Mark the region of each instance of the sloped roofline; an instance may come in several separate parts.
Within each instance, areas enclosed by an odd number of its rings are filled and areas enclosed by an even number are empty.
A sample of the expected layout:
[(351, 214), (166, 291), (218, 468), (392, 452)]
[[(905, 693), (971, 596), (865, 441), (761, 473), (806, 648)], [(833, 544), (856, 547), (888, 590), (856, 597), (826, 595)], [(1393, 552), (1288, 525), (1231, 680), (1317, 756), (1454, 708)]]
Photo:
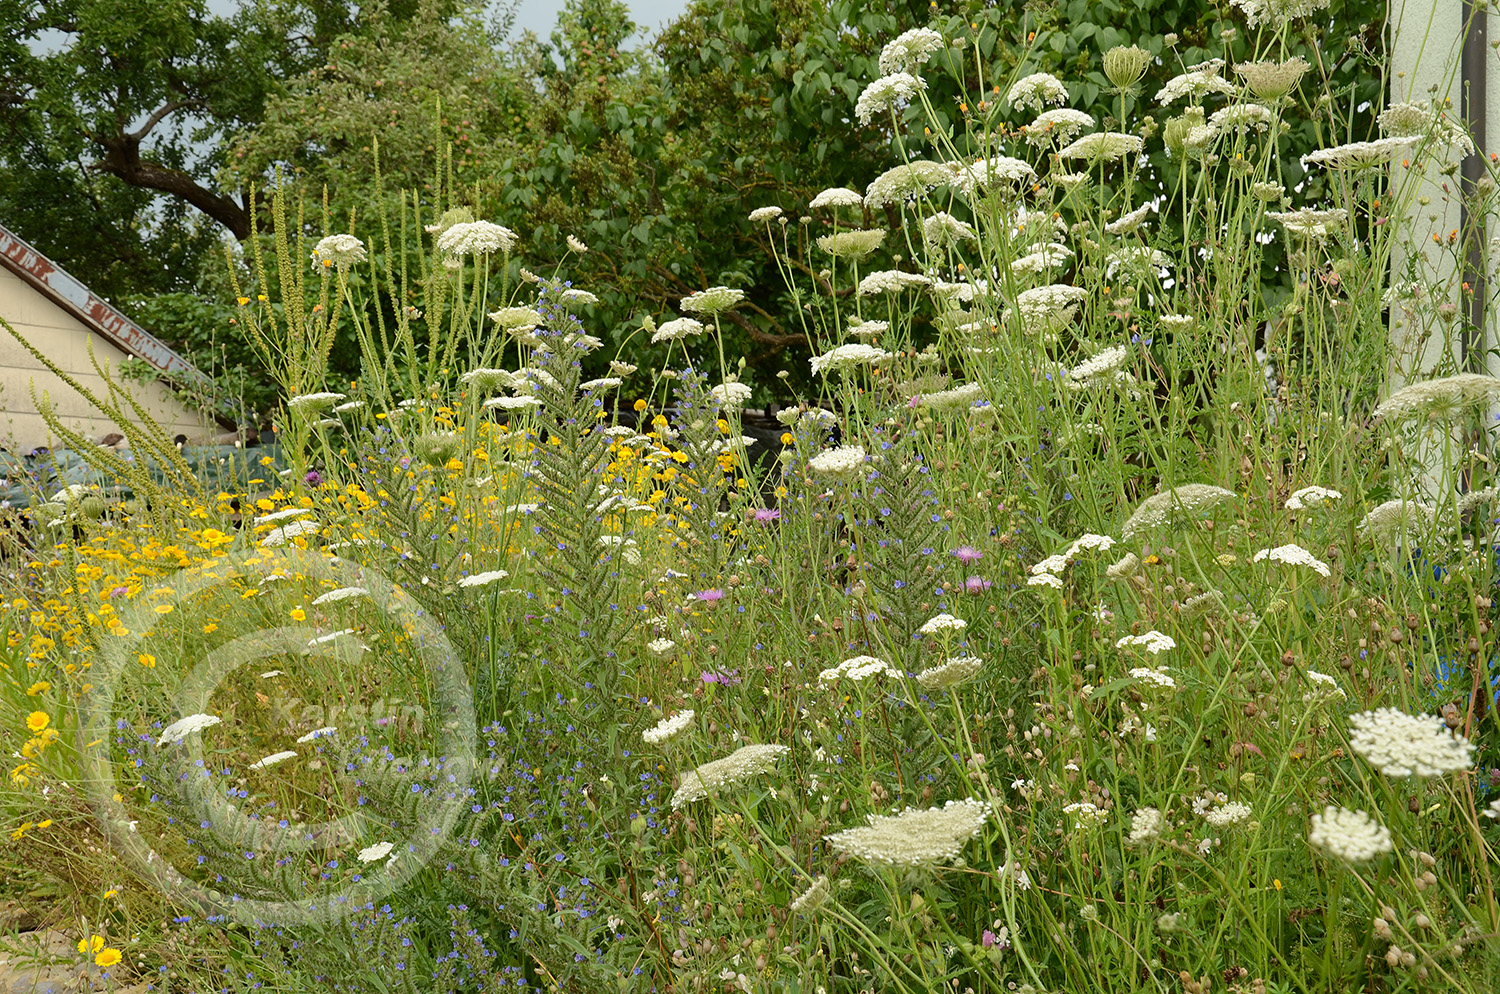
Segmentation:
[(81, 282), (4, 226), (0, 224), (0, 264), (80, 321), (90, 330), (109, 341), (127, 354), (142, 360), (165, 376), (180, 382), (205, 383), (209, 378), (194, 365), (91, 291)]

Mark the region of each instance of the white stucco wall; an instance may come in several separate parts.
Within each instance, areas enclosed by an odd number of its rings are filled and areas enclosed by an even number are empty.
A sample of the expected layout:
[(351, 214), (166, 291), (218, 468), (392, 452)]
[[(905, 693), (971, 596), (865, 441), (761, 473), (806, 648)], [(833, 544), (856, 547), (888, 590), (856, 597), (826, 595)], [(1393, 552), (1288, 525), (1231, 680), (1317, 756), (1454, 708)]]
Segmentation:
[[(63, 425), (95, 440), (119, 428), (37, 360), (0, 327), (0, 443), (15, 452), (56, 444), (32, 402), (32, 383), (38, 397), (49, 397)], [(127, 355), (11, 271), (0, 266), (0, 314), (28, 341), (86, 388), (100, 396), (107, 396), (107, 387), (90, 362), (89, 349), (91, 345), (96, 359), (113, 371)], [(198, 414), (177, 401), (163, 385), (155, 384), (126, 384), (138, 402), (171, 434), (183, 434), (196, 441), (217, 433), (212, 419)]]

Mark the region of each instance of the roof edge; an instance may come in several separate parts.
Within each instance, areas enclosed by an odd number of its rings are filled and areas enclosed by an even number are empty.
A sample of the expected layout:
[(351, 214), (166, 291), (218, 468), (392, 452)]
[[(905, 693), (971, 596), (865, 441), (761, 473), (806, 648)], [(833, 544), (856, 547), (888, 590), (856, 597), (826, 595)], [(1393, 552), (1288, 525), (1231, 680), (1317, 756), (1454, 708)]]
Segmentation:
[(129, 355), (142, 360), (163, 375), (177, 380), (200, 384), (209, 382), (209, 377), (172, 349), (87, 288), (84, 284), (8, 229), (0, 224), (0, 264), (80, 321), (90, 330), (104, 338)]

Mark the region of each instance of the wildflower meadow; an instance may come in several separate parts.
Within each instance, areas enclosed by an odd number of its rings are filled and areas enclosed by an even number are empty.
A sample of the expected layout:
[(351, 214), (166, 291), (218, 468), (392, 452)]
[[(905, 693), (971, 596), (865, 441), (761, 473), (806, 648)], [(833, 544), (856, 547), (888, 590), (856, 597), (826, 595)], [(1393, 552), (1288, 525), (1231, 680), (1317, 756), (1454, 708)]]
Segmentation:
[[(774, 259), (807, 349), (794, 375), (756, 383), (731, 317), (754, 311), (741, 287), (705, 284), (610, 343), (591, 322), (595, 291), (527, 261), (527, 233), (476, 213), (458, 184), (394, 194), (350, 218), (271, 189), (272, 214), (234, 288), (238, 326), (277, 383), (276, 453), (247, 446), (222, 490), (115, 394), (95, 401), (127, 425), (135, 461), (89, 445), (101, 481), (43, 493), (7, 539), (0, 727), (10, 756), (0, 788), (5, 868), (32, 917), (64, 934), (71, 988), (169, 991), (942, 992), (1491, 992), (1500, 973), (1500, 753), (1495, 379), (1468, 307), (1464, 246), (1428, 238), (1419, 204), (1474, 147), (1450, 106), (1422, 101), (1377, 108), (1379, 135), (1354, 140), (1322, 66), (1286, 48), (1327, 0), (1234, 0), (1220, 58), (1112, 44), (1071, 75), (1037, 70), (1046, 32), (996, 41), (994, 24), (946, 16), (891, 38), (845, 113), (862, 127), (890, 129), (898, 154), (863, 189), (829, 188), (804, 201), (759, 189), (744, 214)], [(340, 335), (358, 344), (358, 379), (330, 372)], [(1293, 148), (1302, 121), (1312, 109), (1322, 142)], [(1494, 283), (1492, 246), (1477, 245), (1486, 287)]]

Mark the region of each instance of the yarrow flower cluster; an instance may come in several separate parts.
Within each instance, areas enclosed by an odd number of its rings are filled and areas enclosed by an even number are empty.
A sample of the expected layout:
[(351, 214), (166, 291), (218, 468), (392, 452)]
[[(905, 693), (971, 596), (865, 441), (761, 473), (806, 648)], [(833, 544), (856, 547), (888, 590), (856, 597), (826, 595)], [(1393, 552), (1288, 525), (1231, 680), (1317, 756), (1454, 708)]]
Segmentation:
[(1128, 675), (1142, 683), (1158, 689), (1175, 690), (1177, 686), (1174, 679), (1166, 672), (1165, 668), (1151, 668), (1139, 667), (1130, 669)]
[(1126, 840), (1128, 844), (1136, 846), (1146, 845), (1159, 839), (1165, 825), (1165, 820), (1161, 811), (1153, 807), (1148, 807), (1137, 810), (1132, 816), (1131, 829)]
[(961, 632), (967, 628), (967, 622), (962, 619), (947, 613), (941, 613), (927, 620), (918, 630), (921, 635), (937, 635), (944, 632)]
[(1203, 812), (1203, 818), (1208, 824), (1216, 828), (1227, 828), (1250, 821), (1253, 815), (1252, 809), (1247, 805), (1240, 802), (1229, 802)]
[(1350, 748), (1386, 776), (1396, 778), (1441, 776), (1471, 767), (1473, 746), (1466, 738), (1453, 734), (1439, 717), (1428, 715), (1409, 715), (1395, 708), (1383, 708), (1350, 716)]
[(690, 803), (747, 783), (757, 775), (773, 771), (778, 759), (790, 751), (787, 746), (758, 744), (744, 746), (724, 758), (705, 764), (683, 775), (681, 782), (670, 801), (670, 806), (678, 811)]
[(674, 716), (662, 719), (658, 724), (642, 733), (643, 741), (651, 745), (660, 745), (673, 741), (687, 730), (693, 722), (695, 715), (694, 710), (685, 710)]
[(1171, 637), (1155, 630), (1150, 630), (1143, 634), (1124, 636), (1115, 643), (1116, 648), (1141, 647), (1151, 654), (1155, 655), (1176, 648), (1176, 643)]
[(845, 660), (835, 667), (823, 669), (818, 675), (819, 684), (827, 684), (842, 678), (857, 682), (876, 675), (901, 676), (902, 672), (879, 658), (866, 655), (861, 655)]
[(898, 814), (888, 816), (868, 815), (868, 826), (847, 829), (824, 837), (837, 850), (868, 863), (887, 866), (914, 868), (947, 863), (958, 857), (964, 845), (980, 833), (991, 816), (989, 803), (969, 798), (949, 801), (944, 805), (923, 810), (908, 809)]
[(1392, 852), (1394, 848), (1390, 831), (1375, 821), (1362, 810), (1354, 811), (1328, 804), (1321, 814), (1313, 814), (1309, 840), (1312, 846), (1347, 863), (1353, 864), (1367, 862), (1381, 854)]

